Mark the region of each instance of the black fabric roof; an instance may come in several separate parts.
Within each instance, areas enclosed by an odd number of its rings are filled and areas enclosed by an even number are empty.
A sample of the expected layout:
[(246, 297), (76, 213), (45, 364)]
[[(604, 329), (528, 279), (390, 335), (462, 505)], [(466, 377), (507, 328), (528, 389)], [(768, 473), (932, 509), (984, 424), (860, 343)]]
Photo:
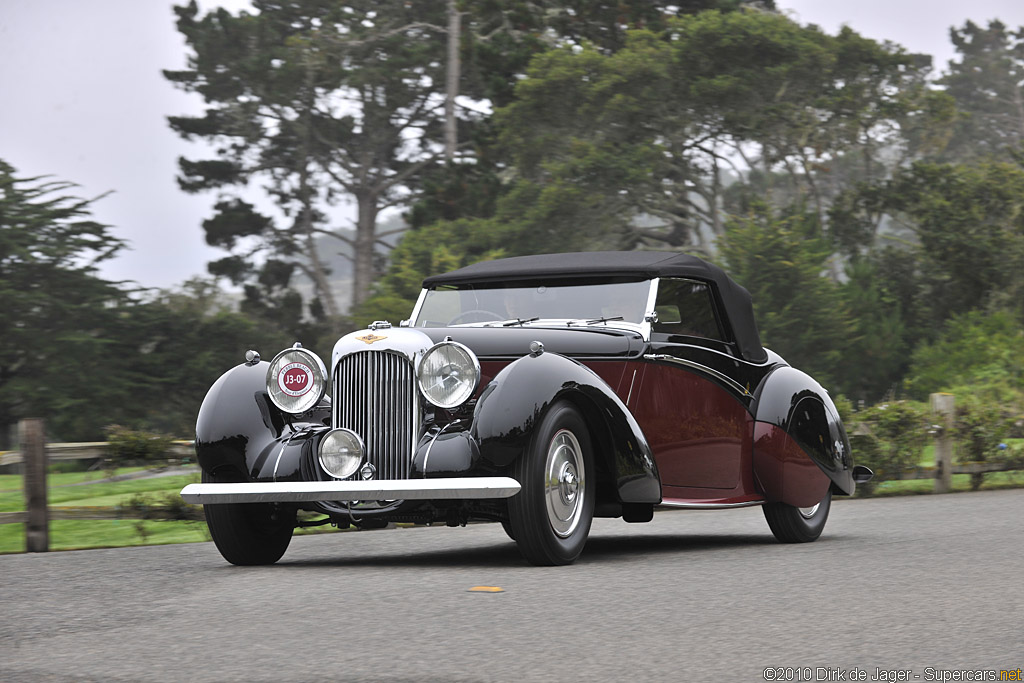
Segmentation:
[(524, 256), (481, 262), (448, 273), (427, 277), (422, 285), (429, 288), (441, 285), (484, 284), (542, 279), (585, 279), (606, 276), (646, 279), (658, 277), (680, 277), (696, 279), (711, 283), (726, 311), (742, 357), (753, 362), (763, 362), (767, 356), (760, 342), (749, 293), (726, 274), (722, 269), (695, 256), (671, 252), (634, 251), (630, 252), (581, 252)]

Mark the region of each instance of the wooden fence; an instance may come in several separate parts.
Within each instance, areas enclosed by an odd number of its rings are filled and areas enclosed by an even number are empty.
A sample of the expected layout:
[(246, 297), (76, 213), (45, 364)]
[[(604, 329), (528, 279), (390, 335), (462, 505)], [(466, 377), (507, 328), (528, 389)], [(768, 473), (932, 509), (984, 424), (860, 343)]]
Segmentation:
[[(50, 508), (47, 504), (46, 472), (49, 461), (103, 459), (108, 446), (106, 442), (45, 444), (42, 419), (26, 419), (19, 423), (20, 452), (0, 452), (0, 465), (23, 464), (26, 512), (0, 513), (0, 523), (26, 523), (26, 547), (29, 552), (48, 551), (48, 523), (50, 519), (139, 519), (153, 512), (119, 508)], [(935, 466), (917, 468), (898, 473), (885, 473), (885, 479), (934, 479), (936, 493), (950, 492), (953, 474), (978, 474), (1022, 469), (1021, 462), (1005, 462), (953, 464), (953, 422), (955, 415), (955, 398), (949, 394), (933, 394), (930, 399), (935, 423)], [(172, 444), (166, 453), (172, 457), (190, 458), (195, 455), (192, 442), (178, 441)]]
[[(49, 520), (54, 519), (136, 519), (157, 517), (149, 510), (114, 508), (52, 508), (48, 506), (47, 471), (50, 461), (73, 460), (91, 460), (102, 461), (106, 456), (108, 442), (70, 443), (46, 443), (43, 419), (33, 418), (20, 421), (18, 427), (19, 452), (0, 452), (0, 466), (21, 465), (26, 505), (25, 512), (0, 513), (0, 524), (25, 523), (26, 552), (46, 552), (49, 548)], [(188, 458), (195, 457), (192, 442), (178, 441), (172, 443), (164, 453), (170, 457)]]

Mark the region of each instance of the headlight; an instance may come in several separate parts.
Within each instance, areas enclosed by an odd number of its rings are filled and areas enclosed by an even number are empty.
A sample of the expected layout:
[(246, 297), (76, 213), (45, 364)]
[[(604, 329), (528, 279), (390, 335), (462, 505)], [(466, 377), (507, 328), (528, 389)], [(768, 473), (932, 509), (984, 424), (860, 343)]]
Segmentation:
[(430, 348), (421, 359), (417, 374), (420, 390), (430, 403), (440, 408), (449, 409), (460, 405), (470, 398), (476, 389), (480, 379), (480, 366), (476, 357), (467, 347), (455, 342), (443, 341)]
[(314, 407), (324, 395), (327, 381), (326, 369), (319, 357), (307, 350), (300, 348), (291, 348), (279, 353), (269, 365), (266, 384), (272, 402), (282, 411), (293, 414), (302, 413)]
[(319, 451), (319, 461), (325, 472), (338, 479), (346, 479), (356, 472), (362, 461), (364, 449), (360, 438), (353, 432), (347, 429), (335, 429), (325, 435), (320, 444)]

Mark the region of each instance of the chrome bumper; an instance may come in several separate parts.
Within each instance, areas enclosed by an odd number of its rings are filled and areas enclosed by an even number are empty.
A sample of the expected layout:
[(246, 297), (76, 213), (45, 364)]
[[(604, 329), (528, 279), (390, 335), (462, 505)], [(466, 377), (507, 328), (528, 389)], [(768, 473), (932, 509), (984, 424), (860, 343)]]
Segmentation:
[(520, 484), (514, 479), (507, 477), (467, 477), (407, 480), (270, 482), (244, 483), (207, 483), (189, 484), (180, 492), (184, 501), (193, 504), (290, 502), (337, 501), (417, 500), (509, 498), (520, 491)]

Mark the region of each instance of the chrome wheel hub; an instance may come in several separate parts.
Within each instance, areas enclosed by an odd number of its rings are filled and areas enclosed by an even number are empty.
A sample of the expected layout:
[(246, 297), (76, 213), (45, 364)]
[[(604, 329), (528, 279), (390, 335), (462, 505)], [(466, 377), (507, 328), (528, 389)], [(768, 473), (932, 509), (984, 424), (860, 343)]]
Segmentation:
[(545, 473), (545, 501), (549, 523), (553, 531), (561, 538), (569, 537), (575, 530), (582, 516), (585, 493), (585, 476), (583, 456), (579, 443), (574, 435), (569, 430), (559, 430), (552, 439), (547, 450)]
[(801, 515), (804, 519), (810, 519), (814, 517), (820, 507), (820, 503), (810, 507), (798, 508)]

